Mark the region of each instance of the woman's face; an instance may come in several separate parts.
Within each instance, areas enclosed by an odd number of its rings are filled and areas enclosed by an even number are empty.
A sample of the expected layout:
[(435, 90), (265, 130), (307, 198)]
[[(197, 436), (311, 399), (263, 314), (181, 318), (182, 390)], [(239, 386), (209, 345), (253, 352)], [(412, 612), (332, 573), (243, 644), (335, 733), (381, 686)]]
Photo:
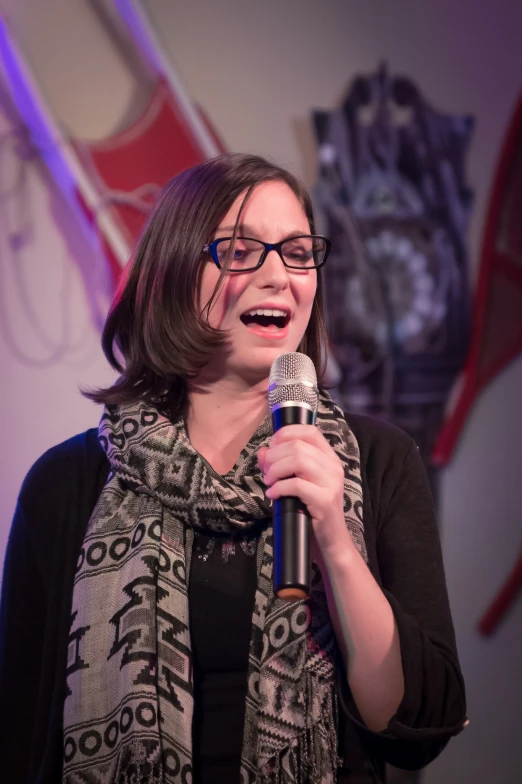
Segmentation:
[[(282, 353), (296, 351), (308, 325), (317, 285), (317, 273), (316, 269), (300, 270), (287, 269), (276, 251), (270, 251), (260, 268), (253, 271), (228, 273), (209, 313), (209, 325), (228, 331), (228, 340), (223, 352), (212, 361), (213, 368), (258, 381), (267, 377), (274, 359)], [(268, 243), (276, 243), (293, 236), (311, 233), (309, 223), (298, 200), (290, 188), (282, 181), (270, 181), (256, 186), (243, 209), (238, 235), (262, 240)], [(200, 290), (200, 306), (202, 310), (211, 297), (221, 272), (210, 258), (204, 262)], [(221, 221), (214, 238), (231, 236), (244, 197), (243, 193), (235, 202)], [(286, 314), (284, 318), (262, 318), (245, 315), (256, 310), (282, 311)]]

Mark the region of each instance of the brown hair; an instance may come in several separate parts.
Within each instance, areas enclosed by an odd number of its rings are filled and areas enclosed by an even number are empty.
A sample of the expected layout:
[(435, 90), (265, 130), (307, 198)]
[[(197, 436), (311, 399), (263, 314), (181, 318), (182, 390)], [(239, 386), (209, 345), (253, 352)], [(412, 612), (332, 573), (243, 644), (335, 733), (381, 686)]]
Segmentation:
[[(105, 389), (83, 391), (87, 398), (107, 405), (133, 402), (140, 399), (158, 406), (171, 415), (180, 409), (186, 398), (187, 382), (205, 366), (215, 349), (224, 343), (227, 332), (209, 326), (206, 316), (198, 312), (198, 290), (203, 245), (211, 241), (220, 221), (241, 193), (246, 191), (245, 200), (256, 186), (265, 181), (283, 181), (289, 186), (298, 199), (309, 222), (311, 233), (315, 231), (311, 200), (305, 188), (295, 176), (261, 157), (247, 154), (225, 154), (181, 172), (166, 185), (141, 234), (133, 258), (123, 273), (102, 333), (102, 347), (107, 360), (121, 375), (114, 385)], [(311, 357), (321, 381), (326, 355), (326, 332), (324, 323), (322, 269), (319, 268), (316, 294), (309, 322), (298, 350)], [(216, 287), (215, 296), (221, 284), (222, 275)]]

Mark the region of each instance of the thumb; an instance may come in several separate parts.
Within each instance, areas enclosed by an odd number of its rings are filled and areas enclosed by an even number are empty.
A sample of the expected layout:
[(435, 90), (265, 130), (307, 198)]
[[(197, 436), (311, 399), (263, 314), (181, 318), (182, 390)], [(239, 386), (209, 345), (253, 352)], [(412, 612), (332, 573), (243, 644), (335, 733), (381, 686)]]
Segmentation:
[(258, 461), (258, 464), (261, 470), (264, 472), (264, 467), (265, 457), (268, 450), (268, 448), (266, 447), (261, 447), (258, 451), (257, 457)]

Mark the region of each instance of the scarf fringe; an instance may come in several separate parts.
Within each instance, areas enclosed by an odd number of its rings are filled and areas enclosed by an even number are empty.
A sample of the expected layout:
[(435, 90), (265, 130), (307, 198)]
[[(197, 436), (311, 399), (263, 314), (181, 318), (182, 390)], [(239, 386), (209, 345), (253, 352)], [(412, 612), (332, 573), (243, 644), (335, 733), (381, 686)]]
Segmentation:
[[(319, 784), (323, 782), (335, 782), (337, 778), (337, 769), (341, 766), (343, 761), (338, 754), (338, 702), (335, 690), (327, 689), (320, 719), (307, 728), (292, 741), (290, 745), (274, 753), (264, 764), (256, 780), (256, 784)], [(314, 678), (309, 675), (306, 679), (306, 715), (310, 715)]]
[(311, 728), (303, 733), (289, 746), (277, 753), (267, 761), (257, 778), (257, 784), (317, 784), (328, 781), (335, 782), (337, 777), (337, 769), (341, 766), (342, 762), (337, 753), (337, 735), (334, 728), (328, 728), (324, 722), (320, 721)]
[(116, 771), (114, 775), (114, 784), (164, 784), (165, 780), (165, 772), (161, 759), (151, 759), (147, 760), (148, 753), (144, 743), (135, 738), (129, 746), (123, 748), (120, 752)]

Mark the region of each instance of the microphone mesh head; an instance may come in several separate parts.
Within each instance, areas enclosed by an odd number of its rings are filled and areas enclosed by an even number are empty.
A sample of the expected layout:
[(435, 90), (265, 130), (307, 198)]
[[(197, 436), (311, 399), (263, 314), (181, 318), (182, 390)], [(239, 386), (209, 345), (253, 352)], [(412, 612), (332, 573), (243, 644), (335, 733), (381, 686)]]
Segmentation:
[(310, 358), (302, 353), (293, 352), (280, 355), (275, 359), (272, 365), (269, 378), (268, 402), (271, 413), (280, 403), (288, 402), (305, 403), (315, 412), (317, 408), (319, 395), (317, 385), (317, 378), (314, 365)]

